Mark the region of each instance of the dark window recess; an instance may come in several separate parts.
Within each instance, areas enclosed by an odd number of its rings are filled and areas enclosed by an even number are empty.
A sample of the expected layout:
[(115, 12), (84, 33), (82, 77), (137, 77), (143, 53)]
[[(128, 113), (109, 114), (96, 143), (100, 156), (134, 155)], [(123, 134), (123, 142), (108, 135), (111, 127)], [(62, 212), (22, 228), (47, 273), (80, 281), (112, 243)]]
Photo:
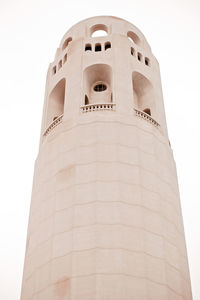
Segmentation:
[(98, 84), (94, 86), (94, 91), (99, 92), (105, 91), (107, 88), (107, 86), (106, 85), (101, 83), (102, 84)]
[(64, 56), (63, 61), (64, 64), (67, 60), (67, 52)]
[(101, 44), (96, 44), (95, 47), (95, 52), (101, 51)]
[(141, 61), (142, 57), (141, 53), (137, 53), (139, 54), (137, 56), (139, 61)]
[(56, 66), (54, 66), (52, 70), (52, 74), (56, 74)]
[(131, 48), (131, 54), (132, 56), (135, 55), (135, 50), (132, 46)]
[(106, 42), (105, 45), (105, 50), (109, 49), (110, 47), (111, 49), (111, 43), (110, 42)]
[(150, 64), (150, 62), (148, 58), (146, 56), (145, 61), (145, 65), (149, 66)]
[(89, 104), (89, 100), (86, 94), (85, 97), (85, 105), (88, 105)]
[(92, 47), (91, 44), (86, 44), (85, 47), (85, 51), (92, 51)]
[(151, 116), (151, 110), (148, 108), (147, 108), (143, 110), (145, 113)]

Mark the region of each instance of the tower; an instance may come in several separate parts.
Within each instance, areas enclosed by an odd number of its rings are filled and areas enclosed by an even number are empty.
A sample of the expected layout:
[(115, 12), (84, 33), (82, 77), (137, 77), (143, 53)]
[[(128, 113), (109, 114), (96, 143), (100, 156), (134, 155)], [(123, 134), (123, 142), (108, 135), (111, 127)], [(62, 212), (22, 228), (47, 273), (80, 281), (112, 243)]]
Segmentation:
[[(57, 51), (54, 62), (50, 64), (48, 71), (39, 153), (36, 160), (28, 231), (21, 300), (187, 300), (192, 300), (189, 274), (176, 171), (173, 155), (168, 138), (158, 62), (144, 36), (136, 27), (124, 20), (114, 17), (95, 17), (83, 21), (72, 27), (64, 36)], [(106, 36), (94, 37), (94, 33), (100, 29), (106, 32)]]

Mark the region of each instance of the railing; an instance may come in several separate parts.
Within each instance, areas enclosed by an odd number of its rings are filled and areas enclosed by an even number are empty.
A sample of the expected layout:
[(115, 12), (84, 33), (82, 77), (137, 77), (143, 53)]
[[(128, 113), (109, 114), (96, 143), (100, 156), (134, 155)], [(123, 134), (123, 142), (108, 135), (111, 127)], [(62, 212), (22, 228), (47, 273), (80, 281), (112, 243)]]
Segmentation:
[(49, 126), (44, 133), (43, 136), (47, 136), (51, 130), (57, 126), (58, 124), (62, 122), (63, 114), (61, 115), (54, 120)]
[(88, 112), (95, 111), (108, 110), (110, 111), (115, 109), (115, 104), (113, 103), (104, 103), (100, 104), (93, 104), (85, 105), (81, 107), (82, 112)]
[[(85, 105), (81, 107), (82, 112), (88, 112), (95, 111), (108, 110), (110, 111), (115, 109), (115, 103), (103, 103), (101, 104), (93, 104)], [(148, 114), (142, 111), (135, 109), (134, 110), (135, 112), (138, 117), (142, 118), (151, 123), (155, 126), (158, 127), (161, 125), (156, 121)], [(63, 118), (63, 114), (62, 114), (53, 121), (44, 132), (43, 136), (47, 136), (51, 130), (61, 123)]]
[(136, 117), (137, 116), (146, 120), (154, 125), (154, 126), (158, 127), (161, 125), (156, 121), (148, 114), (142, 111), (135, 109), (134, 109), (136, 113)]

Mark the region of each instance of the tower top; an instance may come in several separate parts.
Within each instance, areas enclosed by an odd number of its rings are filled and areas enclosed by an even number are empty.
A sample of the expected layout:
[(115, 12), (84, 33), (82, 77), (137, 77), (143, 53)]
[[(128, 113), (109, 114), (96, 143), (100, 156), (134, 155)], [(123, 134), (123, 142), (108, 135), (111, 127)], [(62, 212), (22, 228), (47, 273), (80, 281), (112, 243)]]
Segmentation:
[(87, 18), (77, 23), (68, 30), (64, 35), (57, 50), (55, 58), (66, 48), (69, 42), (81, 39), (82, 38), (88, 38), (88, 40), (94, 36), (97, 31), (104, 31), (108, 36), (113, 35), (125, 35), (129, 37), (138, 46), (145, 50), (151, 51), (151, 48), (142, 32), (135, 26), (131, 23), (121, 18), (113, 16), (97, 16), (95, 17)]
[[(98, 16), (83, 20), (70, 28), (63, 37), (57, 50), (54, 61), (50, 64), (47, 76), (47, 80), (42, 129), (42, 140), (46, 140), (46, 137), (58, 123), (64, 123), (69, 120), (81, 122), (86, 119), (95, 117), (116, 119), (124, 115), (126, 119), (139, 125), (138, 119), (145, 119), (152, 130), (158, 130), (162, 135), (167, 137), (167, 131), (160, 78), (159, 64), (152, 53), (151, 49), (146, 39), (140, 30), (129, 22), (119, 18), (111, 16)], [(85, 116), (86, 112), (97, 112), (96, 113)]]

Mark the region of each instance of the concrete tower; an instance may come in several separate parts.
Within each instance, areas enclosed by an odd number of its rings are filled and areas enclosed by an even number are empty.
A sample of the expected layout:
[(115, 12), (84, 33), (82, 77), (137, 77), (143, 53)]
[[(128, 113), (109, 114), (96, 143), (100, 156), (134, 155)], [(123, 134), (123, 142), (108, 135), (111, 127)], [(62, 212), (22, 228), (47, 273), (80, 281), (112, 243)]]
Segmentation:
[[(168, 138), (158, 62), (144, 36), (136, 27), (124, 20), (114, 17), (95, 17), (83, 21), (72, 27), (64, 36), (57, 51), (55, 58), (48, 71), (39, 154), (36, 161), (27, 242), (21, 300), (188, 300), (192, 299), (176, 171), (173, 155)], [(105, 30), (106, 36), (95, 37), (94, 33), (99, 30)]]

